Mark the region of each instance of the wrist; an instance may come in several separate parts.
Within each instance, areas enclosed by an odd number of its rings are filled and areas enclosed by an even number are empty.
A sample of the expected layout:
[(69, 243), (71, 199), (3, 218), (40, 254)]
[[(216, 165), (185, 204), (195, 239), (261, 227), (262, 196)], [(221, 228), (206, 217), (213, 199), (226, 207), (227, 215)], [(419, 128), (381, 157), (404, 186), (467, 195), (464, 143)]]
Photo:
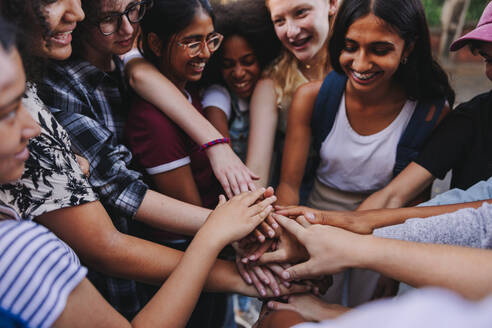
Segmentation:
[(205, 143), (200, 146), (200, 150), (203, 151), (214, 148), (221, 145), (228, 145), (231, 143), (231, 139), (226, 137), (221, 137), (223, 138), (219, 138), (211, 140), (210, 141)]
[(346, 259), (348, 260), (348, 267), (354, 268), (365, 269), (370, 269), (372, 265), (373, 258), (377, 251), (374, 248), (374, 243), (375, 237), (372, 235), (356, 235), (356, 237), (350, 242), (351, 248), (346, 255)]

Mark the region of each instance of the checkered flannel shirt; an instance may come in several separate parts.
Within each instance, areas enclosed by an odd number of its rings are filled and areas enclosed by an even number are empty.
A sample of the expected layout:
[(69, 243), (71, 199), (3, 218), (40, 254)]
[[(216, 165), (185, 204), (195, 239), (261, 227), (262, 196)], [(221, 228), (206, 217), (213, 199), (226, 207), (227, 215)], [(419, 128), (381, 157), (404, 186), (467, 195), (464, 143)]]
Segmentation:
[[(91, 173), (89, 181), (100, 196), (101, 201), (119, 232), (130, 233), (131, 221), (140, 206), (148, 187), (142, 180), (142, 174), (129, 168), (132, 157), (130, 151), (123, 145), (124, 129), (128, 103), (128, 89), (124, 81), (121, 61), (115, 56), (116, 70), (108, 74), (103, 72), (85, 60), (75, 58), (63, 62), (50, 64), (44, 80), (38, 86), (38, 94), (59, 122), (69, 133), (74, 151), (89, 160)], [(147, 300), (147, 293), (137, 292), (139, 284), (134, 281), (105, 277), (90, 271), (89, 277), (99, 290), (114, 307), (128, 318), (137, 313)]]

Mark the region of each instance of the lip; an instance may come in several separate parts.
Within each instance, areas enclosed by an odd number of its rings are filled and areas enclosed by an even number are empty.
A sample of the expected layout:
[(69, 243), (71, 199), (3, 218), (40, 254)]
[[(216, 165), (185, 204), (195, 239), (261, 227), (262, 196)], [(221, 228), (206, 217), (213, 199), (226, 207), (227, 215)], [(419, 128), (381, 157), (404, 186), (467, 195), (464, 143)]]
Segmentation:
[(300, 51), (304, 50), (308, 47), (310, 42), (312, 38), (312, 36), (308, 36), (300, 38), (299, 38), (296, 40), (292, 41), (288, 41), (291, 48), (295, 50), (296, 51)]
[(133, 38), (132, 40), (132, 38), (128, 38), (128, 39), (121, 41), (115, 42), (118, 44), (123, 47), (127, 47), (132, 45)]
[(51, 43), (54, 44), (61, 46), (67, 46), (71, 44), (72, 38), (72, 34), (73, 30), (66, 30), (68, 31), (60, 32), (53, 32), (50, 38)]
[(15, 159), (23, 162), (27, 160), (29, 157), (29, 151), (27, 147), (24, 147), (22, 150), (14, 155)]
[(237, 94), (241, 94), (249, 92), (251, 89), (254, 81), (248, 80), (240, 82), (232, 82), (232, 85), (234, 89)]
[(362, 73), (365, 75), (373, 75), (366, 79), (362, 79), (356, 74), (363, 74), (354, 72), (356, 71), (350, 70), (350, 75), (353, 80), (358, 84), (363, 85), (367, 85), (371, 84), (374, 80), (378, 79), (382, 72), (379, 71), (367, 73)]
[[(188, 65), (193, 71), (193, 72), (197, 74), (201, 74), (204, 70), (206, 66), (206, 62), (202, 61), (198, 62), (189, 62)], [(197, 64), (201, 66), (196, 66)]]

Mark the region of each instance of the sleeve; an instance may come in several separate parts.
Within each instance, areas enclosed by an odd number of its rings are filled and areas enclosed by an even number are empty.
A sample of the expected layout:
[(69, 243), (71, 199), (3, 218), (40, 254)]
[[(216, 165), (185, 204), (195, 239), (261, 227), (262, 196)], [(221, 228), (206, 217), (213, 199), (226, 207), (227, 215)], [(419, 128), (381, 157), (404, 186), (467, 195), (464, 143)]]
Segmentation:
[(225, 87), (218, 85), (213, 85), (205, 90), (202, 101), (202, 106), (204, 109), (208, 107), (214, 107), (218, 108), (223, 111), (226, 115), (227, 119), (229, 119), (231, 115), (231, 97), (228, 91)]
[(479, 209), (467, 208), (451, 213), (444, 214), (424, 219), (410, 219), (402, 224), (381, 228), (374, 231), (374, 236), (423, 243), (428, 243), (454, 245), (467, 247), (482, 248), (488, 249), (492, 248), (492, 208), (492, 204), (484, 203)]
[(142, 54), (140, 52), (137, 48), (135, 48), (130, 51), (122, 56), (123, 64), (125, 66), (132, 60), (138, 58), (143, 58)]
[(41, 101), (34, 95), (32, 90), (28, 89), (28, 97), (24, 99), (24, 104), (34, 119), (41, 127), (40, 135), (30, 140), (28, 147), (30, 155), (25, 164), (24, 174), (19, 180), (11, 184), (5, 184), (0, 187), (0, 198), (11, 206), (26, 219), (32, 219), (45, 213), (59, 209), (79, 205), (97, 200), (97, 196), (81, 170), (72, 152), (69, 138), (66, 132), (49, 111), (45, 109)]
[(473, 123), (471, 119), (464, 115), (458, 115), (451, 113), (444, 120), (433, 133), (420, 153), (415, 162), (425, 168), (436, 178), (443, 179), (448, 171), (457, 166), (464, 157), (469, 145), (472, 141), (474, 132)]
[(64, 310), (68, 297), (75, 287), (83, 280), (87, 273), (87, 269), (81, 266), (79, 261), (74, 252), (64, 243), (44, 227), (32, 222), (22, 221), (8, 221), (0, 222), (0, 249), (6, 250), (0, 254), (0, 307), (16, 317), (27, 323), (27, 327), (51, 327)]
[(492, 177), (485, 181), (481, 181), (466, 190), (455, 188), (441, 194), (440, 194), (428, 201), (419, 205), (420, 206), (433, 206), (454, 204), (461, 203), (492, 199)]
[(143, 167), (149, 175), (154, 175), (170, 171), (183, 166), (190, 164), (190, 143), (189, 139), (179, 127), (166, 116), (149, 103), (142, 101), (138, 101), (131, 110), (126, 129), (126, 133), (129, 146), (139, 165)]
[(54, 84), (49, 86), (50, 82), (45, 80), (45, 86), (39, 90), (48, 93), (43, 99), (52, 113), (69, 134), (74, 150), (89, 161), (91, 172), (89, 181), (96, 190), (105, 206), (109, 206), (118, 212), (128, 217), (134, 217), (148, 189), (147, 185), (141, 180), (142, 174), (129, 168), (132, 159), (131, 152), (124, 146), (120, 144), (115, 145), (111, 142), (112, 134), (102, 123), (83, 113), (91, 113), (89, 105), (80, 100), (76, 91), (68, 91)]

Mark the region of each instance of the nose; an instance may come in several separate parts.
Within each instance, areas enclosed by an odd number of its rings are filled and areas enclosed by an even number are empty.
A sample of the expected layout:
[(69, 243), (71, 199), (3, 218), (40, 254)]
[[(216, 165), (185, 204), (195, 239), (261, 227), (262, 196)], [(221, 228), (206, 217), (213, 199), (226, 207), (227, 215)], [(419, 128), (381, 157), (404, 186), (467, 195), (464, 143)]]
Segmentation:
[(238, 65), (235, 66), (232, 72), (232, 75), (234, 79), (240, 81), (245, 75), (245, 71), (242, 66), (238, 64)]
[(40, 127), (38, 123), (33, 120), (32, 116), (30, 115), (23, 105), (22, 106), (21, 110), (20, 108), (21, 120), (22, 128), (21, 132), (21, 136), (24, 141), (26, 141), (40, 134)]
[(371, 62), (365, 51), (361, 50), (359, 50), (354, 56), (354, 58), (352, 64), (352, 69), (355, 71), (359, 72), (363, 72), (368, 71), (371, 67)]
[(205, 59), (209, 59), (211, 57), (212, 53), (209, 49), (207, 44), (205, 43), (207, 42), (202, 41), (202, 46), (199, 54), (199, 58)]
[(295, 39), (295, 37), (299, 34), (300, 30), (300, 29), (296, 23), (292, 21), (287, 21), (287, 37), (290, 39)]
[(132, 23), (131, 23), (126, 15), (122, 15), (122, 20), (120, 28), (118, 32), (123, 35), (132, 35), (134, 31), (134, 27)]
[(82, 21), (85, 17), (85, 15), (82, 9), (80, 0), (70, 0), (68, 1), (67, 2), (67, 6), (65, 15), (64, 19), (67, 21), (72, 22), (78, 22)]

